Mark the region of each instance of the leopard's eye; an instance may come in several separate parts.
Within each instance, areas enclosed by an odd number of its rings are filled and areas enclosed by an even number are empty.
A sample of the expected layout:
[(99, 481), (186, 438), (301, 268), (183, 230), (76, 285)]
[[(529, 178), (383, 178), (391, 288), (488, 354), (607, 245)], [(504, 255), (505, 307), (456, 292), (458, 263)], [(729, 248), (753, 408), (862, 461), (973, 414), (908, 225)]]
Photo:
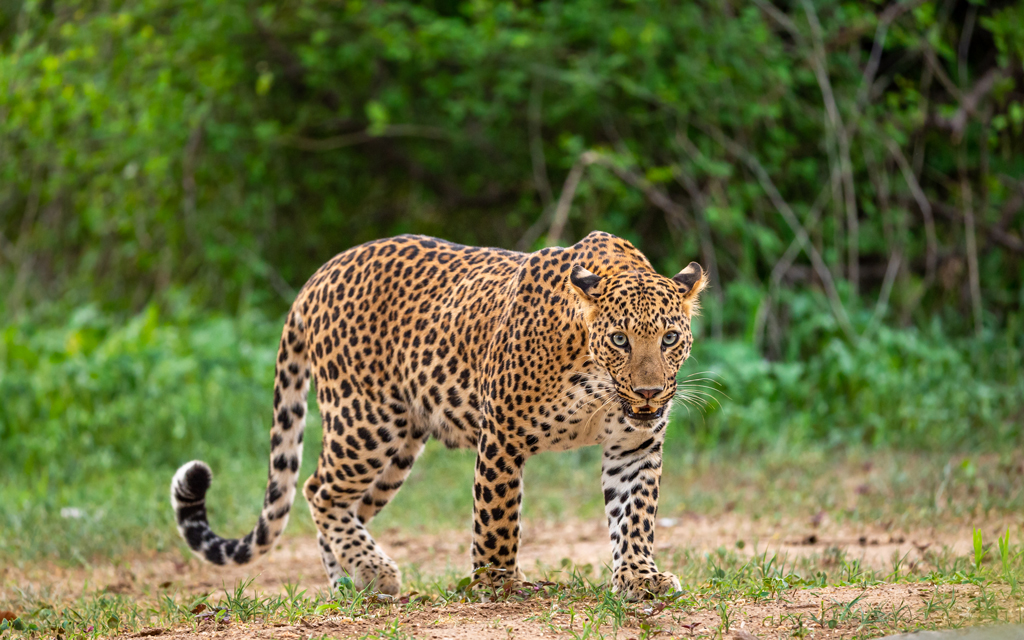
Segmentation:
[(667, 347), (673, 346), (678, 342), (679, 338), (679, 334), (676, 332), (668, 332), (663, 338), (663, 345)]
[(619, 332), (615, 333), (611, 336), (612, 343), (616, 346), (621, 347), (625, 347), (628, 343), (628, 337), (623, 333)]

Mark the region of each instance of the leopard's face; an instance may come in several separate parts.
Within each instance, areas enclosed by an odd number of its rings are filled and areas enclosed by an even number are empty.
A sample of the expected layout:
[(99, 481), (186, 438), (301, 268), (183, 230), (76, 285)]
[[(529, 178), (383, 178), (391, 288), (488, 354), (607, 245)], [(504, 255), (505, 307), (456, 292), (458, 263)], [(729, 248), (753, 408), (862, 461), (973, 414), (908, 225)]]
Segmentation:
[(676, 392), (676, 378), (680, 368), (689, 356), (692, 346), (691, 317), (696, 307), (697, 296), (706, 283), (700, 265), (692, 264), (672, 279), (651, 273), (634, 271), (601, 278), (579, 267), (573, 270), (571, 281), (580, 297), (588, 330), (590, 356), (610, 377), (625, 417), (637, 426), (647, 426), (664, 416)]

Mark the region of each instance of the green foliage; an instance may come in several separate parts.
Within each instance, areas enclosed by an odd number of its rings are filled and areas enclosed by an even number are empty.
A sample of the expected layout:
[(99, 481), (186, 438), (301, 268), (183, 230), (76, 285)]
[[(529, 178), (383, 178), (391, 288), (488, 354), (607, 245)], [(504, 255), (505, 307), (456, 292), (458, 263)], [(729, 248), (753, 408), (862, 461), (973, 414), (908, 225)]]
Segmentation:
[[(251, 310), (234, 317), (198, 314), (186, 305), (162, 315), (153, 305), (124, 321), (89, 304), (61, 317), (24, 319), (0, 328), (0, 449), (5, 461), (4, 472), (28, 478), (43, 492), (50, 486), (71, 485), (100, 475), (136, 468), (172, 468), (193, 457), (258, 459), (265, 456), (271, 389), (279, 323)], [(746, 447), (770, 447), (773, 442), (889, 445), (946, 450), (965, 446), (986, 449), (1019, 444), (1019, 400), (1024, 394), (1021, 347), (1008, 338), (986, 344), (951, 344), (938, 326), (929, 332), (880, 328), (872, 339), (851, 346), (838, 337), (835, 330), (815, 332), (824, 320), (811, 315), (802, 324), (807, 353), (782, 362), (765, 361), (748, 342), (700, 340), (680, 379), (706, 369), (711, 379), (703, 389), (717, 399), (706, 406), (677, 411), (677, 420), (692, 427), (687, 438), (708, 449), (730, 443)]]
[[(807, 353), (780, 361), (765, 360), (749, 343), (734, 341), (707, 341), (695, 343), (693, 360), (686, 368), (708, 370), (707, 407), (690, 409), (688, 419), (693, 432), (688, 440), (709, 448), (722, 445), (771, 449), (819, 443), (838, 445), (863, 444), (918, 449), (947, 450), (1022, 445), (1020, 426), (1024, 379), (1020, 373), (1024, 349), (1013, 335), (982, 342), (971, 339), (951, 341), (938, 325), (926, 331), (879, 328), (872, 338), (852, 346), (835, 334), (835, 327), (819, 334), (820, 346), (806, 346)], [(797, 327), (809, 332), (829, 319), (812, 317)]]
[[(0, 251), (0, 286), (11, 291), (4, 304), (12, 312), (53, 295), (139, 310), (155, 295), (186, 284), (203, 304), (223, 309), (286, 297), (327, 257), (360, 241), (406, 231), (433, 233), (462, 242), (534, 248), (548, 241), (571, 241), (598, 227), (634, 240), (667, 273), (697, 257), (711, 268), (715, 286), (707, 306), (717, 335), (739, 334), (768, 291), (776, 267), (783, 288), (816, 290), (823, 274), (798, 254), (792, 267), (779, 259), (796, 236), (763, 178), (775, 185), (836, 279), (852, 279), (843, 297), (854, 308), (864, 292), (873, 300), (893, 259), (899, 257), (890, 300), (894, 319), (922, 324), (937, 313), (956, 334), (972, 328), (970, 276), (978, 262), (983, 325), (1002, 326), (1024, 299), (1021, 193), (1024, 98), (1018, 80), (1024, 41), (1020, 8), (928, 2), (885, 23), (876, 3), (821, 1), (768, 10), (772, 5), (671, 2), (324, 2), (255, 5), (229, 0), (180, 5), (163, 0), (53, 3), (7, 0), (0, 25)], [(587, 166), (560, 237), (545, 237), (566, 173), (589, 150), (602, 160)], [(741, 302), (718, 296), (738, 285), (758, 292)], [(963, 211), (971, 206), (978, 250), (971, 249)], [(957, 115), (964, 95), (977, 96), (977, 106)], [(767, 309), (785, 328), (785, 310)]]
[[(215, 465), (229, 527), (249, 528), (250, 507), (258, 504), (265, 474), (270, 411), (269, 398), (279, 325), (251, 312), (236, 318), (194, 315), (185, 308), (162, 317), (153, 306), (124, 322), (90, 304), (64, 316), (36, 317), (0, 327), (0, 445), (2, 499), (0, 526), (6, 533), (0, 544), (0, 555), (43, 555), (82, 560), (95, 553), (111, 553), (125, 545), (163, 546), (173, 531), (167, 497), (169, 479), (177, 465), (200, 456)], [(74, 522), (74, 535), (35, 536), (32, 532), (66, 527)], [(311, 437), (318, 438), (318, 420), (313, 420)]]
[(6, 399), (0, 408), (0, 438), (5, 450), (5, 472), (15, 471), (46, 487), (51, 478), (60, 483), (71, 483), (125, 468), (135, 468), (183, 462), (212, 444), (237, 443), (239, 456), (262, 453), (270, 419), (267, 389), (272, 381), (278, 331), (263, 317), (248, 313), (237, 319), (182, 316), (162, 319), (154, 306), (123, 323), (91, 306), (79, 308), (57, 327), (25, 322), (5, 326), (0, 334), (0, 395)]

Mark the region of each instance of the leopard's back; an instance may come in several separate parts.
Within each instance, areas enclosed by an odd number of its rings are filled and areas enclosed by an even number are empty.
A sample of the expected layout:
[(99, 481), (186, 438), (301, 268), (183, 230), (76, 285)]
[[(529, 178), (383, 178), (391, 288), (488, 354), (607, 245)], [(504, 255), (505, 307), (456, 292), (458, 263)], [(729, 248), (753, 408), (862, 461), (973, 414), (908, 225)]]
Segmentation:
[[(429, 237), (406, 235), (364, 244), (340, 254), (322, 267), (307, 283), (293, 307), (309, 325), (306, 338), (317, 386), (317, 397), (325, 424), (350, 426), (365, 418), (380, 431), (395, 423), (396, 437), (405, 439), (407, 430), (427, 431), (451, 447), (475, 446), (480, 415), (479, 377), (489, 338), (511, 298), (517, 274), (528, 255), (499, 249), (465, 246)], [(328, 453), (334, 444), (333, 432), (325, 428), (325, 443)], [(351, 458), (352, 442), (336, 444)], [(373, 452), (377, 438), (363, 438)]]

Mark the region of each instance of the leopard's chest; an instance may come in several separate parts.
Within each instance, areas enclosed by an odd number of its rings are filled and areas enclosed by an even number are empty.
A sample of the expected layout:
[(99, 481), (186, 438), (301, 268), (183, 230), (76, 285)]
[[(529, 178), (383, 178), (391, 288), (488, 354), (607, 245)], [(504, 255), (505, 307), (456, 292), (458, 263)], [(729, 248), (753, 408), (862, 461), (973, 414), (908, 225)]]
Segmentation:
[(552, 400), (539, 406), (537, 412), (541, 418), (532, 423), (537, 441), (533, 446), (533, 453), (545, 451), (565, 451), (582, 447), (600, 444), (623, 426), (623, 417), (617, 394), (611, 384), (589, 382), (566, 384)]
[(557, 380), (541, 388), (534, 388), (534, 395), (525, 394), (506, 397), (506, 405), (511, 404), (517, 426), (515, 436), (523, 440), (530, 455), (547, 451), (563, 451), (600, 444), (623, 426), (624, 420), (617, 393), (609, 380), (597, 380), (590, 376), (573, 375), (566, 378)]

